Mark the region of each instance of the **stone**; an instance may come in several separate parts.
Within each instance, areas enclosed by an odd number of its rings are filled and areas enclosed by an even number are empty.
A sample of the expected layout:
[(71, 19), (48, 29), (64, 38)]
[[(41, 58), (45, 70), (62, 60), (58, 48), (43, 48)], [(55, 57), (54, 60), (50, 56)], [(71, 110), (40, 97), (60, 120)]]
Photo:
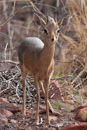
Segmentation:
[(17, 123), (17, 121), (13, 119), (12, 119), (8, 122), (13, 123), (15, 123), (13, 124)]
[(70, 111), (73, 112), (77, 112), (81, 109), (87, 107), (87, 102), (84, 103), (76, 108)]
[(0, 109), (0, 114), (4, 115), (8, 117), (12, 116), (13, 114), (13, 113), (9, 111), (4, 109)]
[[(58, 81), (54, 80), (50, 80), (50, 85), (48, 95), (49, 98), (54, 100), (57, 101), (62, 99), (61, 92), (59, 86)], [(44, 96), (41, 91), (40, 95), (41, 93), (40, 97), (44, 99)]]
[(9, 103), (1, 102), (0, 105), (0, 109), (4, 109), (9, 111), (13, 113), (20, 112), (21, 110), (21, 108), (15, 104), (11, 103)]
[(0, 102), (5, 102), (9, 103), (7, 99), (5, 98), (0, 97)]
[[(45, 114), (46, 112), (46, 106), (44, 105), (42, 106), (40, 106), (39, 114), (40, 113), (41, 114)], [(52, 114), (51, 112), (48, 114), (55, 116), (62, 116), (62, 114), (58, 112), (54, 111), (53, 112)]]
[(58, 117), (56, 116), (52, 116), (54, 115), (50, 116), (49, 117), (50, 122), (52, 120), (56, 121)]
[(83, 95), (87, 97), (87, 92), (86, 90), (83, 94)]
[(87, 121), (87, 107), (80, 109), (79, 112), (78, 111), (75, 117), (75, 119), (81, 121), (85, 121), (83, 122)]
[[(32, 127), (31, 128), (30, 126), (25, 129), (27, 130), (49, 130), (49, 126), (47, 129), (47, 127), (43, 128), (39, 128), (37, 125), (36, 128)], [(50, 130), (56, 130), (54, 128), (50, 128)], [(25, 130), (24, 128), (23, 130)]]
[(46, 110), (44, 109), (40, 110), (39, 109), (39, 114), (45, 114), (46, 112)]
[(59, 86), (58, 81), (54, 80), (50, 80), (50, 85), (49, 94), (49, 98), (54, 100), (57, 101), (62, 99), (61, 94), (61, 92)]
[(74, 101), (72, 100), (64, 100), (64, 103), (73, 104), (74, 104)]
[(35, 129), (29, 126), (29, 127), (25, 129), (27, 130), (35, 130)]
[(82, 124), (84, 125), (76, 125), (69, 127), (60, 129), (63, 130), (87, 130), (87, 124)]
[(8, 120), (5, 115), (0, 114), (0, 124), (4, 124), (8, 123)]

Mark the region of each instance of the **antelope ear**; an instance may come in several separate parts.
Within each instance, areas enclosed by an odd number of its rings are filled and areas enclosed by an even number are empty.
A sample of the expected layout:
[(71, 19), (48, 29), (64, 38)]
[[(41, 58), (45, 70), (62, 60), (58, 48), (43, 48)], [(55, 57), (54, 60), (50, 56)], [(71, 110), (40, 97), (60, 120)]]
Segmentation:
[(64, 19), (59, 20), (61, 21), (58, 21), (57, 25), (58, 23), (58, 26), (62, 25), (62, 21)]
[(69, 24), (69, 15), (68, 15), (62, 19), (57, 23), (59, 26), (63, 26), (67, 25), (68, 22)]
[(41, 17), (34, 13), (34, 20), (36, 23), (44, 28), (44, 27), (46, 23)]

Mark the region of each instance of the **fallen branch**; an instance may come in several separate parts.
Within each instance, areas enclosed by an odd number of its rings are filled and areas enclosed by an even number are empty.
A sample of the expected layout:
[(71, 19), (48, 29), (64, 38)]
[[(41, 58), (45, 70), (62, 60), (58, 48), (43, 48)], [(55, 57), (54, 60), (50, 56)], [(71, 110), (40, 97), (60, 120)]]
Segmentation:
[(0, 61), (0, 63), (9, 63), (19, 65), (19, 62), (17, 62), (9, 60), (2, 60), (4, 61)]
[(78, 77), (82, 77), (81, 76), (87, 69), (87, 68), (84, 68), (78, 75), (72, 82), (71, 84), (73, 85), (78, 79)]
[(87, 77), (77, 85), (76, 84), (75, 89), (81, 85), (86, 79), (87, 81)]

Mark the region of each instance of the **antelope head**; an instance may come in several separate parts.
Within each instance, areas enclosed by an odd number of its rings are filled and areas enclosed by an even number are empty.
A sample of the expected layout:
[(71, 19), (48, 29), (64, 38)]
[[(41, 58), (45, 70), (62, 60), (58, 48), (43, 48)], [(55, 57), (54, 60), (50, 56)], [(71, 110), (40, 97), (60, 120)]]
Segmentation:
[(52, 45), (56, 43), (58, 39), (60, 31), (59, 24), (60, 26), (61, 21), (58, 22), (51, 17), (47, 14), (47, 18), (46, 22), (39, 16), (36, 14), (35, 15), (35, 21), (36, 21), (38, 25), (42, 26), (43, 29), (45, 34), (45, 37), (51, 44)]

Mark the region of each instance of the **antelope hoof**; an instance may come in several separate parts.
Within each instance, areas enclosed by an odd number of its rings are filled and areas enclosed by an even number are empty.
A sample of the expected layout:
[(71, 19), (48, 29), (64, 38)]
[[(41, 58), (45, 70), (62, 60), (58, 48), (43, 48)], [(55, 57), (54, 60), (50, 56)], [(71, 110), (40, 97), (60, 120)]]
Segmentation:
[(47, 124), (50, 124), (50, 121), (47, 121)]
[(49, 112), (53, 113), (53, 110), (49, 109)]
[(39, 125), (39, 120), (37, 120), (35, 121), (36, 125)]
[(36, 125), (39, 125), (41, 123), (36, 123)]

